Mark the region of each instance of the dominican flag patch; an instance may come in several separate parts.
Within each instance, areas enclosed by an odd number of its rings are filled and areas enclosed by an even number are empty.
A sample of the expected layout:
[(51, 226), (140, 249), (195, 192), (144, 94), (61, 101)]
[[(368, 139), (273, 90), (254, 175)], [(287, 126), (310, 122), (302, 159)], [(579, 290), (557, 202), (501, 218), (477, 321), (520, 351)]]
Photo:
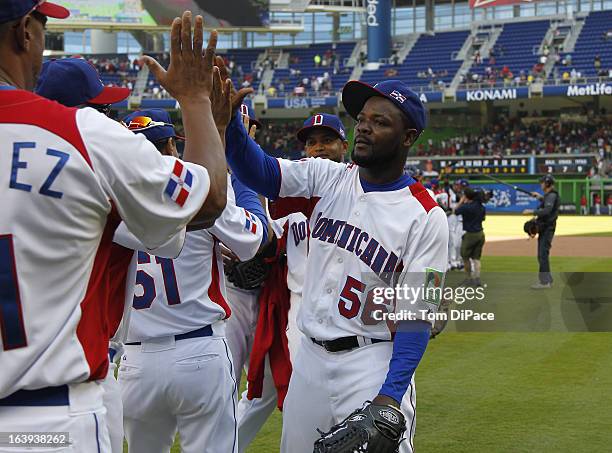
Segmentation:
[(254, 234), (257, 232), (257, 223), (256, 223), (254, 215), (245, 209), (245, 217), (246, 215), (245, 228), (248, 232), (249, 231)]
[(175, 163), (174, 168), (165, 190), (165, 194), (167, 195), (181, 207), (184, 205), (189, 195), (193, 181), (193, 175), (184, 165), (184, 164), (177, 160)]

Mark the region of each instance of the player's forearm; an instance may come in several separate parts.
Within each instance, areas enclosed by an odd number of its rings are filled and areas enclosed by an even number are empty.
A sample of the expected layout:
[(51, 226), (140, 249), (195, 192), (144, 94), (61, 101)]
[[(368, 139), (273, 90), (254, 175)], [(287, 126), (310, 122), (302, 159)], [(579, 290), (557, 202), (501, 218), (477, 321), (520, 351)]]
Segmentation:
[(429, 340), (430, 332), (430, 323), (423, 321), (407, 321), (399, 325), (394, 340), (392, 357), (389, 366), (389, 370), (384, 384), (378, 394), (389, 397), (400, 403), (403, 397), (406, 392), (416, 369), (425, 352)]
[(207, 226), (213, 223), (216, 218), (220, 216), (225, 207), (227, 196), (227, 187), (226, 164), (224, 148), (212, 115), (210, 99), (203, 99), (196, 102), (181, 105), (186, 142), (185, 143), (184, 160), (195, 163), (204, 167), (208, 170), (210, 181), (210, 190), (205, 202), (191, 223), (200, 224)]
[(227, 161), (236, 177), (249, 188), (271, 199), (276, 199), (279, 193), (281, 176), (278, 161), (270, 156), (266, 155), (256, 142), (249, 137), (241, 122), (238, 114), (232, 120), (226, 132), (226, 155)]

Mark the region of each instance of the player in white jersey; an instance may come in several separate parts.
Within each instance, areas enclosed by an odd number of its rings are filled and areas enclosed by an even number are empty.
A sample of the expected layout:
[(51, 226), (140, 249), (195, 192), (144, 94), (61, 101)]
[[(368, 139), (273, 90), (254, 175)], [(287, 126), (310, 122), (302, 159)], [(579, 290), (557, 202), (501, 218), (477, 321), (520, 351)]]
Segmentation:
[[(212, 228), (187, 233), (184, 248), (176, 259), (166, 259), (139, 251), (137, 261), (131, 267), (128, 279), (135, 287), (127, 294), (133, 297), (127, 340), (119, 374), (124, 410), (125, 431), (130, 451), (136, 453), (168, 452), (172, 445), (178, 428), (183, 452), (237, 452), (236, 387), (233, 375), (233, 366), (225, 338), (225, 321), (230, 315), (230, 308), (226, 302), (222, 258), (219, 246), (221, 242), (242, 260), (251, 259), (266, 239), (267, 218), (256, 194), (231, 177), (227, 206)], [(162, 152), (176, 153), (173, 142), (175, 136), (167, 112), (157, 109), (133, 112), (123, 120), (133, 132), (144, 134)]]
[[(342, 99), (347, 110), (357, 121), (352, 165), (340, 164), (320, 159), (306, 159), (296, 162), (270, 158), (252, 141), (245, 138), (246, 132), (236, 117), (226, 132), (226, 155), (233, 170), (247, 185), (271, 199), (277, 199), (276, 212), (302, 205), (310, 220), (310, 239), (302, 302), (298, 316), (298, 326), (305, 335), (293, 361), (294, 368), (283, 411), (282, 452), (310, 452), (318, 435), (315, 428), (324, 429), (342, 420), (368, 400), (374, 405), (402, 409), (408, 441), (399, 446), (401, 452), (411, 451), (415, 416), (415, 393), (412, 377), (428, 343), (430, 323), (426, 319), (440, 304), (440, 293), (436, 297), (426, 296), (424, 288), (440, 288), (447, 259), (448, 229), (445, 214), (421, 185), (403, 173), (408, 150), (425, 126), (426, 114), (419, 97), (401, 81), (389, 80), (372, 87), (360, 82), (350, 82), (344, 87)], [(413, 298), (405, 292), (387, 305), (373, 302), (372, 297), (384, 282), (394, 286), (396, 280), (401, 290), (409, 287), (418, 292)], [(383, 320), (384, 309), (394, 310), (411, 320), (400, 323), (397, 330)]]
[[(449, 228), (449, 261), (451, 269), (462, 269), (464, 265), (461, 255), (461, 244), (464, 231), (463, 230), (463, 225), (462, 216), (456, 214), (452, 211), (452, 214), (448, 216)], [(450, 200), (449, 206), (451, 210), (456, 208), (464, 188), (469, 186), (469, 182), (464, 179), (459, 179), (453, 183), (453, 191)]]
[[(110, 112), (110, 106), (127, 98), (131, 92), (128, 88), (104, 86), (95, 67), (85, 60), (78, 58), (66, 58), (58, 60), (53, 59), (44, 62), (37, 84), (35, 92), (39, 95), (58, 102), (67, 107), (91, 107), (108, 116)], [(119, 388), (115, 378), (117, 364), (122, 348), (122, 342), (112, 342), (109, 346), (109, 365), (107, 374), (102, 383), (104, 389), (103, 402), (107, 414), (112, 414), (107, 420), (111, 451), (119, 453), (123, 451), (123, 410)], [(130, 247), (142, 248), (141, 243), (130, 233), (125, 224), (121, 223), (114, 236), (109, 259), (108, 272), (111, 278), (111, 285), (109, 302), (125, 299), (126, 274), (134, 252)], [(115, 336), (124, 313), (112, 309), (109, 313), (109, 333)], [(176, 235), (171, 241), (173, 257), (178, 255), (184, 241), (184, 233)], [(157, 249), (158, 256), (164, 250)], [(117, 244), (118, 239), (122, 245)]]
[[(255, 338), (255, 343), (251, 342), (256, 350), (255, 357), (263, 357), (265, 364), (254, 363), (249, 369), (247, 388), (243, 393), (239, 402), (237, 411), (238, 419), (239, 448), (241, 452), (245, 451), (276, 407), (282, 407), (282, 400), (286, 391), (286, 384), (280, 382), (282, 378), (282, 368), (277, 365), (275, 370), (271, 370), (271, 364), (276, 365), (277, 358), (271, 360), (269, 355), (278, 355), (277, 350), (271, 347), (258, 352), (266, 338), (262, 335)], [(286, 286), (290, 292), (290, 303), (287, 318), (286, 335), (290, 356), (295, 355), (295, 351), (300, 342), (302, 334), (297, 327), (296, 319), (301, 300), (308, 247), (308, 220), (302, 212), (296, 212), (271, 223), (279, 241), (278, 245), (281, 254), (286, 254)], [(307, 119), (297, 134), (298, 139), (304, 144), (304, 151), (308, 157), (318, 157), (338, 162), (342, 161), (347, 150), (348, 144), (343, 124), (336, 115), (318, 114)], [(260, 317), (256, 328), (260, 332), (268, 332), (267, 317)], [(285, 336), (285, 332), (273, 332), (276, 341)], [(262, 392), (254, 392), (252, 384)], [(282, 260), (274, 265), (285, 265)], [(254, 328), (251, 335), (255, 333)]]
[[(46, 16), (67, 17), (65, 8), (38, 1), (5, 1), (0, 8), (0, 134), (0, 204), (4, 210), (0, 222), (2, 340), (0, 350), (0, 425), (3, 430), (68, 432), (70, 444), (55, 451), (109, 452), (109, 442), (100, 386), (96, 381), (105, 377), (108, 366), (108, 318), (110, 285), (106, 271), (114, 230), (121, 220), (150, 250), (155, 250), (191, 221), (194, 225), (212, 223), (224, 208), (226, 185), (222, 142), (205, 136), (216, 131), (208, 98), (212, 84), (212, 55), (215, 33), (205, 59), (201, 52), (202, 26), (196, 27), (196, 43), (191, 60), (164, 73), (162, 82), (188, 110), (185, 123), (194, 140), (184, 157), (203, 166), (160, 156), (153, 146), (92, 109), (70, 109), (23, 90), (33, 90), (42, 62)], [(177, 168), (190, 175), (191, 183), (182, 199), (168, 190)], [(180, 46), (181, 25), (176, 22), (172, 33)], [(191, 47), (191, 35), (182, 34)], [(27, 451), (22, 448), (8, 448), (12, 452)], [(186, 47), (179, 58), (187, 58)], [(184, 22), (190, 27), (190, 19), (187, 15)], [(120, 311), (122, 303), (113, 307)]]

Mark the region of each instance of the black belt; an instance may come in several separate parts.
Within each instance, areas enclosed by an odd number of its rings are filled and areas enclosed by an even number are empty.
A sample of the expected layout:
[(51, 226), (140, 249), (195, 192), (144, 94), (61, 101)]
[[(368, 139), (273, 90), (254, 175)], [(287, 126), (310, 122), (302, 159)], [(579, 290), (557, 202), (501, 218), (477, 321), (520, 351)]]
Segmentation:
[(49, 387), (33, 390), (20, 390), (4, 398), (0, 399), (0, 406), (65, 406), (69, 405), (69, 394), (68, 385), (61, 385), (63, 386)]
[[(350, 336), (348, 337), (343, 337), (333, 340), (318, 340), (314, 338), (311, 338), (312, 342), (324, 348), (329, 352), (339, 352), (348, 350), (363, 346), (359, 344), (358, 336)], [(373, 344), (390, 341), (391, 340), (371, 339), (366, 339), (369, 343)]]
[[(204, 327), (194, 331), (188, 332), (183, 334), (179, 334), (174, 336), (176, 342), (177, 341), (193, 338), (206, 337), (213, 335), (212, 325), (208, 325)], [(141, 345), (141, 342), (129, 342), (125, 345)]]

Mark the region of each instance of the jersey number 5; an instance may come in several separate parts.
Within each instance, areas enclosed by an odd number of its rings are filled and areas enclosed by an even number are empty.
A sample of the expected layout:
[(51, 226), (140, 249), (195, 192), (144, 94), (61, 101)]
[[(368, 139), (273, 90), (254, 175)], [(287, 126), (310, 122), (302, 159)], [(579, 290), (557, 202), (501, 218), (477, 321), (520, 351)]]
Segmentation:
[[(154, 257), (157, 264), (161, 266), (165, 292), (168, 305), (176, 305), (181, 303), (174, 267), (173, 260), (168, 258)], [(143, 289), (143, 294), (140, 296), (134, 296), (133, 301), (133, 308), (138, 310), (150, 308), (156, 296), (156, 288), (154, 278), (143, 270), (138, 270), (136, 274), (136, 285), (140, 285)], [(144, 252), (138, 251), (138, 264), (146, 264), (150, 263), (151, 256)]]
[(0, 329), (2, 336), (3, 347), (4, 351), (20, 348), (27, 346), (27, 340), (25, 330), (16, 269), (12, 235), (0, 235)]

